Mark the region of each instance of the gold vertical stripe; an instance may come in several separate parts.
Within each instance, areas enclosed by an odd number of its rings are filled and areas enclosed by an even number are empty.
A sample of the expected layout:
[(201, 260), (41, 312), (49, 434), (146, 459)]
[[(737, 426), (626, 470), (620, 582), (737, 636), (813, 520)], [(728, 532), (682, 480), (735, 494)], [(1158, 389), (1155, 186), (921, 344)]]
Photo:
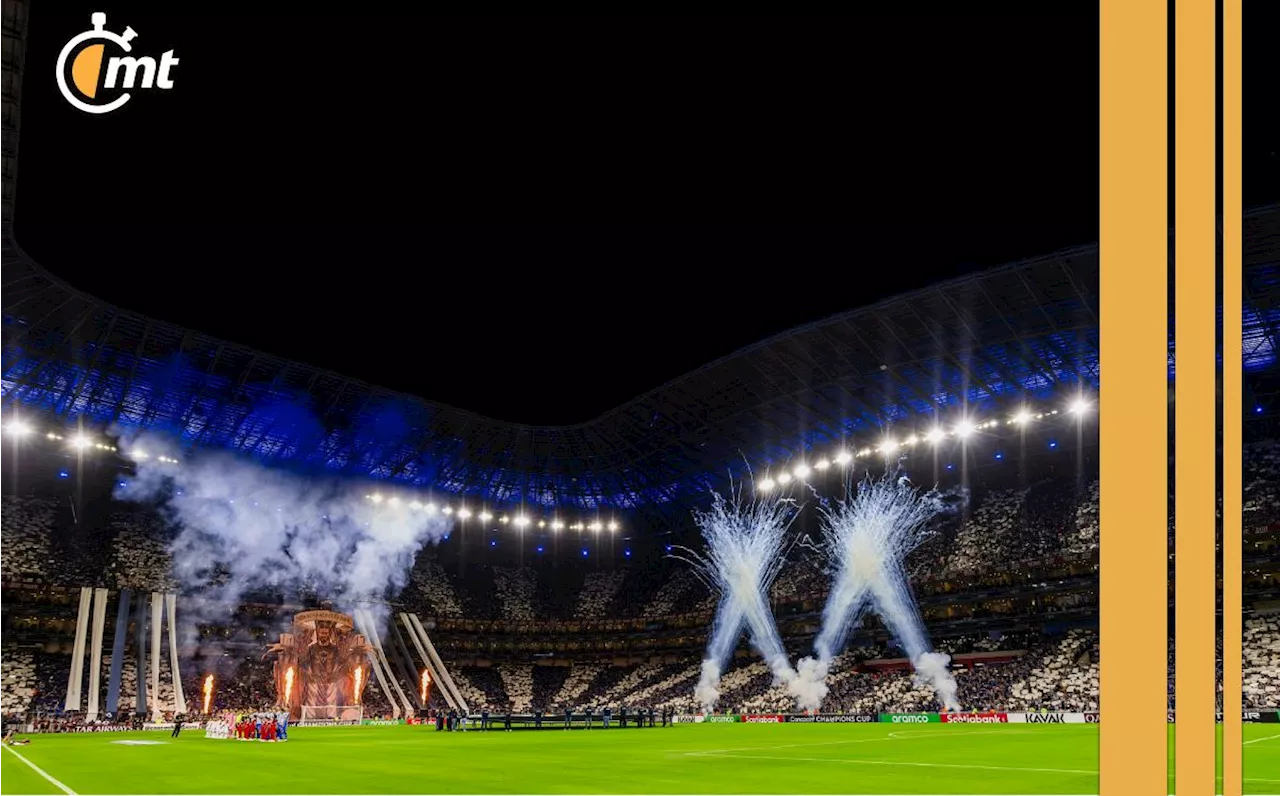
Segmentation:
[(1223, 629), (1222, 687), (1223, 699), (1223, 796), (1241, 796), (1242, 790), (1242, 578), (1242, 425), (1243, 419), (1242, 296), (1242, 0), (1222, 0), (1222, 147), (1223, 365), (1222, 515)]
[(1216, 185), (1215, 140), (1216, 10), (1214, 0), (1175, 0), (1174, 104), (1175, 172), (1174, 197), (1175, 247), (1175, 350), (1176, 354), (1175, 489), (1176, 710), (1175, 783), (1178, 796), (1211, 796), (1215, 795), (1216, 731), (1215, 723), (1216, 509)]
[(1100, 270), (1101, 382), (1099, 407), (1101, 504), (1101, 656), (1100, 793), (1104, 796), (1165, 796), (1167, 788), (1166, 661), (1167, 639), (1167, 473), (1168, 231), (1167, 6), (1165, 0), (1105, 0), (1100, 5)]

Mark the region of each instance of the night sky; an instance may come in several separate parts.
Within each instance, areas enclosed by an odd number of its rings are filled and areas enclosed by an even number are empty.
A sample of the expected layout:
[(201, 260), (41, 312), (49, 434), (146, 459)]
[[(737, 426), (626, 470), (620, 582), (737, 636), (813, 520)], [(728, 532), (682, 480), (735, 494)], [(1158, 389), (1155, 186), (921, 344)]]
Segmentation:
[[(192, 16), (166, 16), (132, 3), (37, 2), (32, 9), (24, 86), (15, 235), (27, 252), (69, 283), (121, 306), (395, 389), (511, 421), (554, 424), (585, 421), (680, 374), (795, 325), (982, 268), (1097, 240), (1097, 6), (986, 17), (395, 17), (348, 6), (346, 16), (258, 16), (205, 6)], [(139, 91), (122, 110), (94, 117), (66, 105), (54, 84), (57, 53), (97, 9), (108, 11), (107, 30), (135, 29), (134, 53), (157, 56), (171, 47), (180, 60), (171, 91)], [(1245, 141), (1256, 175), (1248, 201), (1274, 198), (1274, 137)]]

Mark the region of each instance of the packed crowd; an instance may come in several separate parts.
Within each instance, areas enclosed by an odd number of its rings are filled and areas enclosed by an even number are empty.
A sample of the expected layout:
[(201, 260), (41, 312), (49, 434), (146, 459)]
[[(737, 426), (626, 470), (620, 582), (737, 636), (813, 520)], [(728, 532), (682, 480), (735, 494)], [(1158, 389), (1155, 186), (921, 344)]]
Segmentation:
[[(616, 568), (553, 571), (541, 566), (472, 565), (465, 573), (430, 548), (418, 556), (401, 599), (406, 608), (440, 621), (559, 622), (551, 631), (580, 635), (555, 647), (558, 665), (535, 665), (516, 648), (467, 651), (446, 639), (440, 651), (461, 661), (450, 670), (470, 704), (497, 712), (591, 708), (630, 703), (692, 711), (692, 687), (698, 676), (698, 659), (688, 650), (673, 658), (669, 649), (687, 647), (704, 628), (716, 599), (686, 566), (667, 560)], [(991, 580), (1034, 562), (1081, 561), (1087, 573), (1098, 548), (1099, 482), (1057, 477), (1014, 490), (974, 488), (965, 511), (938, 520), (927, 543), (909, 559), (917, 594), (925, 597), (1011, 581)], [(54, 500), (4, 496), (0, 572), (8, 600), (30, 584), (172, 590), (165, 525), (143, 510), (107, 512), (96, 525), (69, 522), (67, 508)], [(1079, 629), (1055, 638), (974, 636), (941, 639), (938, 648), (955, 653), (1018, 650), (1013, 658), (956, 670), (961, 702), (973, 706), (1094, 710), (1098, 702), (1097, 638)], [(905, 671), (865, 671), (864, 662), (887, 651), (860, 648), (844, 652), (832, 669), (828, 710), (914, 710), (933, 703), (934, 695)], [(69, 642), (50, 642), (52, 646), (5, 646), (0, 677), (0, 710), (6, 713), (55, 712), (66, 682)], [(921, 600), (926, 622), (1092, 610), (1097, 589), (1052, 590), (1018, 595), (994, 588), (962, 603)], [(1245, 531), (1260, 539), (1280, 521), (1280, 442), (1264, 442), (1246, 448), (1245, 479)], [(1254, 707), (1275, 707), (1280, 700), (1280, 619), (1260, 614), (1247, 620), (1245, 632), (1245, 696)], [(790, 701), (757, 658), (737, 657), (722, 677), (723, 709), (782, 710)], [(820, 558), (810, 547), (794, 547), (770, 595), (777, 608), (821, 600), (829, 583)], [(248, 660), (219, 675), (214, 710), (260, 708), (275, 700), (268, 662)], [(17, 637), (67, 637), (74, 626), (74, 601), (53, 591), (40, 611), (7, 615), (5, 629)], [(670, 632), (651, 655), (623, 654), (624, 632), (643, 638), (646, 624), (661, 619)], [(132, 705), (137, 686), (131, 646), (124, 657), (121, 704)], [(365, 692), (366, 715), (388, 715), (391, 703), (372, 681)], [(184, 687), (192, 715), (198, 713), (201, 667), (186, 667)], [(164, 655), (159, 698), (164, 705), (173, 701)], [(581, 637), (602, 629), (600, 645)], [(494, 664), (477, 660), (496, 651)]]
[[(566, 578), (564, 572), (535, 568), (473, 565), (465, 574), (444, 563), (434, 550), (426, 550), (416, 560), (401, 600), (424, 617), (525, 621), (557, 619), (654, 618), (708, 610), (711, 596), (684, 565), (670, 561), (591, 571)], [(5, 496), (2, 515), (4, 554), (0, 574), (6, 583), (26, 580), (171, 592), (175, 587), (168, 553), (169, 533), (157, 514), (136, 507), (109, 513), (91, 529), (68, 522), (65, 507), (52, 500)], [(1057, 479), (1022, 490), (974, 490), (966, 518), (949, 517), (939, 520), (933, 539), (909, 561), (919, 580), (946, 578), (966, 580), (978, 573), (1010, 568), (1010, 561), (1048, 560), (1063, 556), (1087, 557), (1097, 550), (1097, 485)], [(790, 602), (819, 598), (827, 588), (821, 559), (810, 550), (796, 547), (771, 592), (774, 601)], [(1276, 495), (1264, 478), (1276, 468), (1274, 447), (1263, 449), (1253, 471), (1251, 509), (1263, 516)], [(574, 584), (575, 594), (558, 595), (565, 579)]]

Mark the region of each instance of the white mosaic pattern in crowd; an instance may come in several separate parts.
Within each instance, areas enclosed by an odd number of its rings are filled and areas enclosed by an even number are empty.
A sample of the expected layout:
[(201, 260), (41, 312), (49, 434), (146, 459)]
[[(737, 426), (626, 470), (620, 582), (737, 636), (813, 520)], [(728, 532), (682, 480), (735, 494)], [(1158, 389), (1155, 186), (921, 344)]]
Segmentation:
[(108, 531), (115, 533), (109, 570), (114, 574), (117, 588), (144, 591), (175, 592), (179, 585), (172, 574), (172, 563), (169, 551), (169, 541), (164, 534), (164, 525), (158, 517), (136, 513), (115, 515), (108, 520)]
[(1100, 512), (1100, 482), (1095, 480), (1089, 484), (1085, 498), (1079, 502), (1076, 509), (1074, 529), (1064, 544), (1064, 552), (1073, 555), (1086, 555), (1098, 549), (1100, 526), (1099, 522)]
[(612, 571), (591, 572), (586, 575), (574, 609), (574, 618), (583, 619), (604, 617), (622, 585), (625, 574), (625, 570), (610, 570)]
[(644, 683), (651, 681), (658, 676), (662, 669), (661, 664), (651, 663), (645, 663), (633, 668), (616, 683), (593, 700), (605, 704), (631, 702), (636, 699), (636, 693)]
[(1246, 528), (1256, 528), (1267, 527), (1280, 521), (1280, 441), (1267, 441), (1246, 446), (1244, 452), (1243, 495), (1244, 524)]
[(700, 664), (696, 661), (684, 665), (666, 666), (662, 671), (671, 673), (633, 692), (628, 698), (642, 705), (653, 704), (657, 706), (665, 705), (670, 699), (669, 694), (676, 692), (682, 695), (691, 692), (699, 675)]
[(689, 569), (681, 567), (676, 569), (666, 578), (653, 597), (644, 608), (641, 615), (646, 618), (655, 618), (668, 616), (680, 612), (684, 607), (684, 600), (688, 594), (705, 592), (705, 589)]
[(1006, 707), (1011, 710), (1033, 710), (1041, 708), (1082, 711), (1097, 710), (1099, 690), (1099, 671), (1097, 663), (1091, 661), (1090, 651), (1096, 642), (1096, 636), (1083, 630), (1072, 630), (1056, 645), (1044, 654), (1023, 681), (1013, 684)]
[(34, 655), (29, 652), (22, 652), (6, 648), (0, 654), (0, 713), (5, 715), (26, 713), (30, 706), (33, 692), (37, 686), (37, 682)]
[(424, 600), (427, 608), (426, 615), (440, 617), (463, 618), (465, 615), (459, 598), (443, 567), (426, 553), (420, 554), (410, 575), (410, 581)]
[(0, 545), (3, 549), (3, 554), (0, 558), (0, 574), (5, 580), (27, 578), (46, 579), (49, 572), (57, 571), (57, 563), (51, 555), (49, 540), (56, 516), (56, 504), (48, 500), (7, 496), (3, 500), (3, 510), (0, 514)]
[(605, 665), (574, 665), (563, 685), (550, 700), (550, 704), (558, 707), (566, 705), (575, 706), (581, 704), (582, 699), (594, 680), (605, 670)]
[(465, 675), (460, 667), (446, 664), (446, 668), (467, 705), (474, 711), (480, 709), (486, 702), (486, 698), (483, 692)]
[(1269, 615), (1247, 619), (1243, 628), (1243, 688), (1245, 705), (1255, 708), (1280, 708), (1280, 616)]
[(507, 665), (497, 667), (505, 693), (510, 703), (510, 709), (516, 713), (528, 713), (532, 710), (533, 692), (533, 667), (529, 665)]
[(1003, 490), (988, 493), (982, 503), (970, 518), (964, 522), (957, 533), (945, 568), (947, 573), (954, 575), (968, 574), (997, 567), (1003, 553), (1008, 549), (1007, 538), (1018, 530), (1018, 515), (1027, 490)]
[(535, 604), (536, 586), (536, 574), (531, 568), (525, 567), (517, 569), (493, 566), (492, 570), (500, 618), (511, 621), (530, 621), (536, 618)]

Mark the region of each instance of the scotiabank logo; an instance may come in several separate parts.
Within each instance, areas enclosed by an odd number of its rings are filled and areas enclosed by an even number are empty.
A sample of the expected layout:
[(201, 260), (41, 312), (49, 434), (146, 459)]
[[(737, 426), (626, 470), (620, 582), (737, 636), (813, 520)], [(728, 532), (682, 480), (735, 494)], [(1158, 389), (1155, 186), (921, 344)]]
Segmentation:
[(104, 114), (118, 109), (131, 99), (130, 89), (168, 90), (174, 87), (173, 70), (179, 62), (172, 49), (164, 52), (159, 59), (149, 56), (134, 56), (131, 41), (139, 35), (129, 26), (120, 35), (105, 30), (106, 16), (102, 11), (91, 14), (93, 29), (79, 34), (68, 41), (61, 51), (56, 66), (57, 85), (64, 98), (75, 107), (89, 114)]
[[(1008, 713), (954, 713), (952, 714), (941, 714), (941, 721), (948, 723), (1008, 723)], [(1030, 715), (1027, 720), (1030, 721)]]
[(783, 715), (749, 715), (744, 717), (743, 721), (747, 723), (782, 723), (786, 721)]

